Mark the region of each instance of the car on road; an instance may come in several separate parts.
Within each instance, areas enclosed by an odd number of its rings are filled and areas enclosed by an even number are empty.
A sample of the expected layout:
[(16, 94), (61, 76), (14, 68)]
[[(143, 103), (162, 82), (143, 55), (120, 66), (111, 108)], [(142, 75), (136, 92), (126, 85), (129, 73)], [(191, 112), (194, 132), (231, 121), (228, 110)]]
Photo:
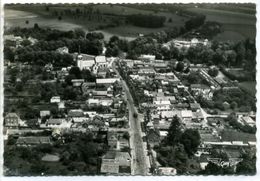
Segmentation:
[(138, 114), (137, 113), (133, 113), (133, 117), (136, 118), (138, 117)]

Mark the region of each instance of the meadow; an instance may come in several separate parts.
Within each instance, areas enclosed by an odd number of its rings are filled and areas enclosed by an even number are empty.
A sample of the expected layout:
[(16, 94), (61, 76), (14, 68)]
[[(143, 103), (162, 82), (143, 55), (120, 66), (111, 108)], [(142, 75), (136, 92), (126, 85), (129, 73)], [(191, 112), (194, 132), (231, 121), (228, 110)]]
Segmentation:
[(256, 82), (252, 81), (247, 81), (245, 82), (240, 82), (239, 84), (240, 88), (241, 88), (246, 91), (253, 96), (257, 95), (256, 94)]
[[(92, 6), (94, 12), (98, 11), (101, 12), (102, 16), (103, 17), (101, 21), (94, 18), (90, 20), (85, 17), (76, 18), (65, 16), (64, 15), (60, 21), (57, 17), (53, 16), (51, 12), (56, 11), (59, 13), (69, 8), (70, 10), (74, 11), (77, 9), (84, 10), (84, 6), (51, 6), (49, 11), (46, 11), (45, 6), (26, 6), (22, 5), (18, 6), (11, 6), (5, 7), (5, 26), (8, 27), (20, 26), (21, 27), (32, 27), (36, 22), (40, 26), (44, 27), (48, 27), (66, 31), (75, 29), (76, 28), (83, 28), (86, 32), (96, 30), (103, 33), (105, 37), (105, 40), (108, 40), (111, 36), (116, 35), (123, 39), (132, 40), (136, 38), (140, 34), (147, 34), (151, 33), (156, 32), (170, 28), (183, 26), (187, 18), (179, 16), (173, 13), (167, 12), (158, 12), (143, 10), (117, 5), (110, 6), (110, 5), (97, 4)], [(100, 29), (98, 28), (102, 25), (105, 25), (110, 23), (113, 18), (119, 19), (123, 16), (129, 15), (131, 14), (148, 14), (161, 16), (165, 16), (166, 18), (165, 26), (160, 28), (150, 28), (138, 27), (128, 24), (120, 24), (115, 27), (107, 27)], [(29, 22), (27, 25), (25, 22), (27, 19)], [(171, 20), (169, 23), (169, 18)]]
[(208, 7), (195, 7), (187, 8), (186, 10), (197, 13), (201, 13), (205, 15), (206, 15), (206, 21), (216, 21), (222, 24), (222, 26), (223, 32), (217, 35), (214, 39), (222, 41), (228, 40), (235, 41), (239, 41), (248, 38), (254, 39), (256, 34), (256, 19), (255, 12), (253, 8), (248, 8), (241, 6), (241, 7), (234, 8), (229, 7), (224, 9), (220, 7), (216, 8)]

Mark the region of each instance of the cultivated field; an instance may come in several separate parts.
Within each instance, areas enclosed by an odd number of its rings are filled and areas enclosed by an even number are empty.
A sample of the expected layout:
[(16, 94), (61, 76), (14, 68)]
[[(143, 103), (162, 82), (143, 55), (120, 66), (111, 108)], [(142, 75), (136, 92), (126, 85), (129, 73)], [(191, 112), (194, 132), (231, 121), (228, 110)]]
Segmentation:
[(257, 95), (256, 94), (256, 82), (250, 81), (246, 81), (248, 82), (243, 82), (239, 83), (239, 85), (240, 87), (248, 92), (253, 96)]
[[(91, 20), (81, 17), (76, 19), (72, 17), (63, 16), (61, 21), (50, 13), (51, 12), (56, 11), (60, 13), (68, 8), (73, 11), (77, 9), (84, 10), (84, 7), (76, 6), (69, 6), (71, 7), (63, 6), (51, 6), (50, 11), (46, 11), (45, 6), (37, 6), (33, 8), (29, 6), (20, 6), (12, 7), (9, 6), (5, 8), (5, 26), (8, 27), (20, 26), (21, 27), (32, 27), (36, 22), (40, 26), (44, 27), (48, 27), (66, 31), (75, 29), (76, 28), (82, 28), (86, 31), (98, 29), (100, 25), (104, 25), (109, 24), (112, 18), (119, 18), (119, 15), (142, 14), (149, 14), (161, 16), (165, 16), (166, 18), (165, 26), (161, 28), (149, 28), (137, 27), (132, 25), (126, 24), (128, 25), (123, 24), (115, 27), (106, 27), (103, 29), (98, 31), (103, 33), (107, 41), (111, 36), (116, 35), (124, 39), (132, 40), (140, 34), (148, 34), (154, 32), (156, 32), (173, 27), (178, 27), (183, 26), (187, 18), (179, 16), (175, 14), (166, 12), (155, 12), (146, 10), (142, 10), (118, 5), (109, 6), (111, 5), (92, 5), (94, 12), (98, 10), (103, 16), (102, 21), (98, 21), (94, 18)], [(29, 24), (24, 23), (28, 19)], [(171, 18), (171, 22), (167, 21)]]
[(203, 8), (197, 7), (198, 8), (193, 7), (195, 8), (189, 8), (186, 10), (193, 12), (204, 14), (206, 15), (206, 20), (209, 21), (215, 21), (219, 22), (223, 24), (223, 30), (224, 32), (216, 36), (215, 39), (220, 40), (226, 40), (237, 41), (242, 40), (249, 37), (250, 38), (255, 38), (256, 32), (256, 26), (255, 28), (256, 21), (255, 12), (253, 8), (249, 8), (241, 7), (235, 9), (238, 9), (234, 11), (234, 8), (231, 8), (223, 10), (219, 7), (218, 9), (211, 8), (213, 7), (208, 8), (204, 7)]

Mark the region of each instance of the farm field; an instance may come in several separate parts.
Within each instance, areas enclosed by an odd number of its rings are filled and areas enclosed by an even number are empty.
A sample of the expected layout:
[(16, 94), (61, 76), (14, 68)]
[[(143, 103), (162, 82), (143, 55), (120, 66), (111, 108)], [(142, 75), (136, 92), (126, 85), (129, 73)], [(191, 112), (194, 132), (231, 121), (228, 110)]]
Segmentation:
[(215, 38), (218, 40), (232, 40), (230, 41), (237, 40), (242, 40), (248, 37), (252, 39), (255, 38), (256, 32), (256, 26), (255, 28), (256, 19), (255, 14), (244, 13), (242, 12), (222, 10), (218, 9), (206, 8), (188, 8), (187, 10), (192, 12), (201, 13), (206, 15), (206, 20), (209, 21), (216, 21), (223, 24), (223, 30), (224, 32), (220, 34)]
[[(74, 18), (63, 16), (61, 20), (54, 16), (49, 12), (46, 11), (44, 6), (36, 6), (36, 8), (30, 8), (22, 6), (11, 9), (14, 7), (7, 7), (5, 10), (5, 27), (13, 27), (17, 26), (24, 27), (32, 27), (36, 22), (40, 26), (67, 31), (72, 30), (76, 28), (83, 28), (86, 32), (98, 29), (99, 26), (108, 23), (111, 19), (111, 17), (117, 17), (118, 15), (141, 14), (151, 14), (159, 16), (165, 16), (166, 18), (165, 26), (161, 28), (148, 28), (138, 27), (131, 25), (121, 25), (114, 27), (105, 28), (101, 30), (96, 31), (101, 32), (105, 35), (105, 40), (109, 40), (110, 36), (116, 35), (123, 39), (132, 40), (136, 38), (140, 34), (147, 34), (160, 31), (166, 29), (174, 27), (179, 27), (184, 25), (186, 18), (177, 15), (172, 13), (162, 12), (156, 13), (152, 11), (142, 10), (116, 5), (111, 6), (109, 5), (93, 5), (93, 11), (99, 10), (103, 15), (103, 21), (98, 21), (95, 19), (89, 20), (86, 18), (81, 17), (76, 19)], [(51, 6), (50, 10), (59, 12), (64, 11), (68, 7), (55, 7)], [(82, 9), (82, 7), (70, 7), (70, 9), (74, 10), (77, 8)], [(24, 23), (27, 20), (29, 20), (29, 24)], [(171, 18), (171, 22), (167, 21)]]
[(246, 81), (248, 82), (240, 82), (239, 85), (241, 88), (247, 91), (253, 96), (257, 95), (256, 94), (256, 82), (250, 81)]

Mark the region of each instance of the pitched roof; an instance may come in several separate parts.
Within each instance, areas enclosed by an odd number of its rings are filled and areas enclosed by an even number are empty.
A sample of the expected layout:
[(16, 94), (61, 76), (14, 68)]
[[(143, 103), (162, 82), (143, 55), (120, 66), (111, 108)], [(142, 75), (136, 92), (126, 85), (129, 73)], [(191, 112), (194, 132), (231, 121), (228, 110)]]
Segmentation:
[(210, 87), (204, 84), (191, 84), (190, 86), (193, 90), (193, 88), (202, 89), (210, 89)]
[(47, 123), (50, 124), (58, 124), (58, 125), (62, 123), (64, 119), (60, 118), (52, 118), (48, 120)]
[(5, 117), (5, 119), (11, 118), (15, 118), (19, 119), (19, 116), (15, 113), (8, 113)]
[(112, 84), (116, 82), (116, 81), (120, 81), (120, 79), (118, 78), (106, 78), (102, 79), (96, 79), (96, 83), (99, 84)]
[(74, 110), (70, 110), (68, 113), (68, 116), (71, 117), (80, 117), (84, 116), (84, 114), (82, 110), (80, 109), (72, 109)]
[(50, 137), (41, 137), (32, 136), (28, 137), (19, 137), (16, 143), (17, 144), (50, 144), (51, 142)]
[(82, 57), (82, 60), (94, 60), (95, 58), (95, 56), (86, 54), (78, 54), (80, 55), (76, 55), (79, 57), (77, 58)]
[(192, 117), (193, 115), (191, 110), (182, 110), (181, 113), (181, 117), (184, 118)]
[(96, 56), (95, 59), (96, 63), (105, 63), (106, 61), (106, 57), (104, 56)]

